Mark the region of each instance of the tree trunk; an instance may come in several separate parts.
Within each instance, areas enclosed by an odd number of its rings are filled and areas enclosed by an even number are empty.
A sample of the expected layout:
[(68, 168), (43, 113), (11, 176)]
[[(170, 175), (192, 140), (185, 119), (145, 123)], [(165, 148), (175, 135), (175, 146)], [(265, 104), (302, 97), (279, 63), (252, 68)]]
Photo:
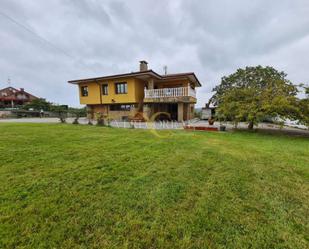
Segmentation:
[(252, 130), (254, 125), (253, 121), (249, 121), (248, 128), (250, 130)]

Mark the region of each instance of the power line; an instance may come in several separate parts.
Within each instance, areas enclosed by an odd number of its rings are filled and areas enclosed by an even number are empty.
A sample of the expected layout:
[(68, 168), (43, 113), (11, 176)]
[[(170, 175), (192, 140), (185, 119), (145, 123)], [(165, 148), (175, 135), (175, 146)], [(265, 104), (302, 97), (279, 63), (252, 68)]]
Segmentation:
[[(76, 63), (83, 67), (85, 66), (81, 64), (78, 59), (73, 56), (72, 55), (61, 48), (58, 47), (48, 40), (34, 31), (30, 28), (19, 22), (15, 19), (7, 14), (0, 11), (0, 15), (1, 15), (10, 21), (26, 31), (40, 39), (43, 43), (44, 42), (59, 52), (63, 53), (64, 54), (68, 57), (70, 58)], [(88, 67), (92, 72), (97, 73), (93, 68)]]
[(58, 47), (49, 41), (45, 38), (38, 34), (34, 31), (26, 26), (22, 24), (15, 19), (8, 15), (0, 11), (0, 15), (1, 15), (9, 20), (20, 27), (27, 31), (33, 35), (34, 35), (42, 41), (46, 43), (51, 47), (55, 49), (69, 57), (75, 60), (75, 58), (64, 50)]

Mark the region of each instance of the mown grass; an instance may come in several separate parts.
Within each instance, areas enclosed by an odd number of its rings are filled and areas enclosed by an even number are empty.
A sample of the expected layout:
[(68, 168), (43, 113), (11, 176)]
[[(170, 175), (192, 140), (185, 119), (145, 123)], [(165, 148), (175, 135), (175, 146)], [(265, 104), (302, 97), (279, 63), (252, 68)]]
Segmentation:
[(0, 248), (219, 248), (309, 248), (309, 140), (305, 138), (265, 135), (244, 132), (234, 133), (213, 133), (174, 131), (161, 131), (157, 137), (150, 131), (53, 124), (0, 124)]

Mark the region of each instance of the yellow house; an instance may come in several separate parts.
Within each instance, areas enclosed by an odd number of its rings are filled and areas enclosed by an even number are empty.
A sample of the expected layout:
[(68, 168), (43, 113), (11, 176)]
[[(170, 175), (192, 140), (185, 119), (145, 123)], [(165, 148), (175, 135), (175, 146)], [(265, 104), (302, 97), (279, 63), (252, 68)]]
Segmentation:
[(148, 66), (146, 61), (140, 61), (140, 71), (136, 72), (85, 79), (71, 80), (69, 83), (78, 85), (79, 91), (80, 103), (87, 105), (88, 112), (93, 119), (96, 113), (100, 113), (112, 119), (123, 120), (160, 120), (164, 119), (181, 121), (193, 118), (194, 112), (194, 106), (196, 102), (196, 87), (202, 86), (193, 72), (188, 73), (170, 74), (162, 75), (158, 74), (152, 70), (148, 70)]

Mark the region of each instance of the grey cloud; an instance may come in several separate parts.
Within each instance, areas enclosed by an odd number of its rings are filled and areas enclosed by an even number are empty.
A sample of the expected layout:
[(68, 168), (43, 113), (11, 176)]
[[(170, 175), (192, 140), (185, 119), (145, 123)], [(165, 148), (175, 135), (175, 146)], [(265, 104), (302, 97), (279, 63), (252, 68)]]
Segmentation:
[(258, 64), (271, 65), (287, 72), (294, 82), (309, 82), (307, 71), (308, 66), (309, 40), (308, 34), (309, 18), (309, 2), (305, 0), (288, 1), (242, 0), (203, 1), (193, 0), (154, 1), (94, 0), (17, 1), (1, 0), (0, 9), (51, 42), (65, 52), (65, 54), (49, 45), (0, 15), (0, 38), (2, 42), (0, 49), (0, 87), (5, 86), (8, 75), (12, 78), (12, 85), (26, 88), (30, 91), (51, 101), (78, 106), (78, 99), (76, 87), (67, 85), (66, 80), (133, 71), (138, 69), (138, 60), (145, 59), (149, 61), (150, 67), (162, 73), (163, 66), (168, 65), (168, 72), (195, 71), (204, 86), (198, 92), (198, 105), (202, 106), (210, 96), (212, 87), (218, 83), (223, 75), (231, 73), (239, 67)]
[(72, 1), (68, 0), (63, 1), (67, 5), (68, 11), (72, 11), (73, 14), (75, 14), (80, 18), (82, 18), (86, 20), (91, 20), (95, 22), (100, 22), (105, 25), (110, 24), (110, 17), (101, 1), (95, 0), (76, 0)]

